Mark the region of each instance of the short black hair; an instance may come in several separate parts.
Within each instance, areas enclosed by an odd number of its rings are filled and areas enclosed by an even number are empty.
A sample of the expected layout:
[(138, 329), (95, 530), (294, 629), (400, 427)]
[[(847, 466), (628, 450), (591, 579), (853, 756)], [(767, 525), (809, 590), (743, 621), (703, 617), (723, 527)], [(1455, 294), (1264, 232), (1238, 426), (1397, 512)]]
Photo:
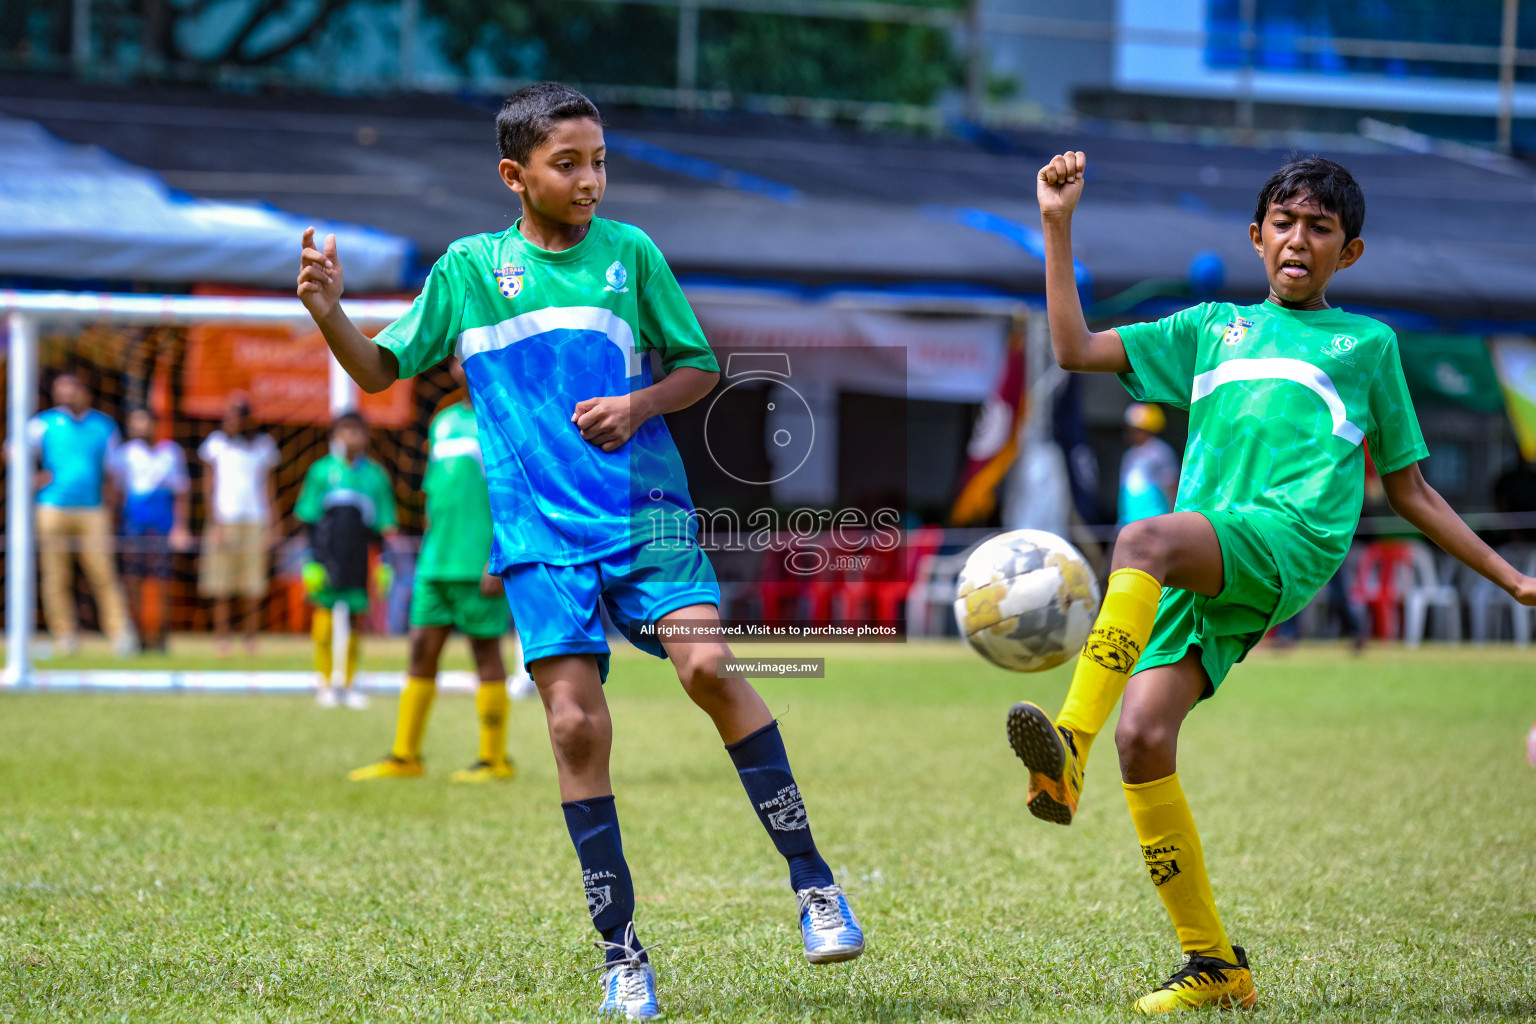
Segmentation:
[(580, 91), (560, 82), (544, 81), (519, 89), (505, 100), (496, 118), (497, 142), (502, 157), (523, 164), (527, 163), (533, 151), (550, 137), (559, 123), (568, 120), (589, 119), (602, 126), (603, 122), (597, 107)]
[(1360, 235), (1365, 217), (1365, 202), (1363, 191), (1348, 170), (1337, 162), (1316, 156), (1302, 158), (1294, 157), (1272, 175), (1259, 191), (1253, 223), (1263, 225), (1270, 204), (1283, 203), (1304, 193), (1323, 209), (1339, 218), (1344, 230), (1346, 243)]
[(344, 425), (354, 425), (367, 432), (369, 428), (366, 420), (360, 412), (353, 410), (348, 410), (337, 416), (333, 421), (331, 427), (332, 436)]

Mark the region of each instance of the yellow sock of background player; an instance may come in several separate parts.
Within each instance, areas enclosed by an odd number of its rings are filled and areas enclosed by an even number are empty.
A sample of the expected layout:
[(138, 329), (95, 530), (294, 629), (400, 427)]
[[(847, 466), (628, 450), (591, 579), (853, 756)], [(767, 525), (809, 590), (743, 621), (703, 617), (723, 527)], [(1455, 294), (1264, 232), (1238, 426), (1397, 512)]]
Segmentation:
[(437, 689), (435, 677), (409, 677), (401, 694), (398, 711), (396, 736), (391, 751), (392, 756), (401, 761), (416, 761), (420, 759), (422, 739)]
[(354, 622), (352, 630), (349, 634), (345, 658), (344, 687), (350, 690), (353, 685), (358, 665), (360, 648), (360, 636), (357, 630), (358, 623)]
[(481, 681), (476, 692), (476, 708), (480, 726), (479, 733), (479, 761), (488, 764), (499, 764), (507, 760), (506, 747), (506, 735), (510, 704), (505, 679)]
[(334, 665), (332, 645), (332, 611), (326, 608), (314, 608), (312, 615), (312, 625), (311, 632), (314, 649), (314, 664), (320, 679), (321, 688), (329, 689), (332, 684), (332, 676)]
[(1154, 578), (1138, 569), (1124, 568), (1110, 574), (1101, 609), (1083, 652), (1077, 660), (1071, 687), (1055, 724), (1072, 732), (1080, 767), (1086, 764), (1090, 748), (1125, 690), (1126, 684), (1151, 635), (1162, 588)]
[(1217, 912), (1203, 857), (1203, 851), (1191, 812), (1176, 774), (1143, 784), (1124, 784), (1125, 794), (1149, 874), (1176, 929), (1185, 954), (1197, 954), (1235, 963), (1236, 958)]

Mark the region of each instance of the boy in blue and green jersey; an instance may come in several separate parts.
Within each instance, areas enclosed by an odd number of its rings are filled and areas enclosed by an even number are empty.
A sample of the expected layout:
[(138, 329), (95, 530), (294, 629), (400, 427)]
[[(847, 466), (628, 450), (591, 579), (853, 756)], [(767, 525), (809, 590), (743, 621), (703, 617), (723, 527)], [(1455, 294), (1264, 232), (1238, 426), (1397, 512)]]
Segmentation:
[(1297, 613), (1338, 570), (1351, 544), (1363, 504), (1364, 444), (1369, 447), (1394, 511), (1448, 552), (1528, 605), (1536, 604), (1536, 581), (1517, 572), (1477, 537), (1424, 480), (1417, 465), (1427, 454), (1401, 368), (1395, 334), (1381, 322), (1328, 306), (1324, 292), (1333, 275), (1363, 255), (1364, 195), (1345, 167), (1319, 157), (1293, 161), (1276, 172), (1260, 191), (1249, 238), (1269, 277), (1269, 298), (1258, 304), (1205, 303), (1152, 323), (1095, 333), (1087, 330), (1073, 276), (1069, 220), (1083, 189), (1084, 154), (1057, 155), (1037, 176), (1046, 251), (1048, 313), (1056, 359), (1065, 370), (1115, 372), (1136, 401), (1167, 403), (1190, 411), (1189, 436), (1174, 511), (1128, 524), (1119, 534), (1101, 612), (1079, 659), (1067, 700), (1054, 722), (1035, 704), (1017, 703), (1007, 717), (1010, 742), (1029, 770), (1028, 810), (1044, 820), (1069, 825), (1076, 810), (1089, 750), (1118, 700), (1124, 698), (1115, 737), (1126, 795), (1145, 864), (1179, 936), (1187, 961), (1168, 981), (1135, 1004), (1141, 1012), (1170, 1012), (1204, 1006), (1253, 1006), (1257, 998), (1244, 949), (1231, 944), (1216, 911), (1198, 834), (1177, 776), (1175, 755), (1180, 725), (1194, 704), (1214, 695), (1228, 673), (1272, 626)]
[[(634, 893), (622, 848), (608, 768), (612, 728), (602, 688), (609, 662), (598, 605), (643, 649), (672, 660), (686, 692), (713, 720), (764, 827), (789, 865), (806, 958), (815, 964), (850, 959), (863, 952), (863, 934), (815, 843), (775, 720), (747, 680), (716, 675), (726, 644), (671, 639), (666, 628), (680, 623), (702, 632), (718, 626), (719, 593), (712, 569), (695, 543), (647, 544), (656, 515), (682, 519), (692, 510), (683, 466), (661, 415), (694, 404), (715, 386), (719, 367), (663, 256), (643, 231), (593, 216), (607, 182), (601, 117), (586, 96), (557, 83), (539, 83), (510, 96), (497, 118), (501, 178), (522, 199), (523, 215), (510, 230), (460, 240), (436, 263), (411, 311), (371, 341), (340, 310), (343, 271), (331, 236), (320, 251), (306, 233), (298, 290), (340, 362), (365, 390), (377, 391), (456, 352), (463, 364), (478, 416), (495, 532), (490, 568), (500, 574), (549, 723), (567, 824), (580, 861), (588, 908), (607, 955), (601, 1010), (646, 1020), (658, 1014), (652, 969), (633, 929)], [(658, 355), (666, 376), (653, 382), (648, 352)]]
[[(375, 539), (391, 537), (397, 530), (396, 505), (391, 483), (382, 466), (367, 456), (368, 433), (366, 421), (357, 412), (345, 412), (335, 419), (330, 435), (339, 452), (322, 456), (308, 468), (294, 511), (295, 518), (307, 525), (312, 558), (304, 567), (303, 578), (312, 610), (312, 636), (319, 687), (316, 698), (322, 707), (334, 707), (337, 702), (333, 684), (333, 616), (335, 607), (344, 605), (350, 626), (343, 676), (343, 699), (349, 708), (363, 709), (367, 699), (353, 689), (359, 653), (361, 616), (367, 611), (370, 549)], [(382, 563), (375, 583), (381, 594), (389, 590), (390, 570)]]
[[(467, 637), (477, 669), (476, 710), (480, 725), (480, 750), (476, 763), (449, 776), (452, 782), (481, 782), (513, 779), (516, 771), (504, 748), (510, 706), (500, 640), (508, 630), (510, 617), (501, 579), (488, 573), (493, 530), (477, 420), (468, 397), (441, 409), (428, 426), (428, 463), (422, 485), (427, 523), (415, 569), (410, 610), (411, 629), (408, 676), (400, 698), (395, 741), (387, 757), (349, 773), (353, 781), (422, 776), (421, 741), (436, 692), (436, 679), (442, 650), (455, 628)], [(460, 387), (466, 382), (459, 362), (452, 359), (450, 369)]]

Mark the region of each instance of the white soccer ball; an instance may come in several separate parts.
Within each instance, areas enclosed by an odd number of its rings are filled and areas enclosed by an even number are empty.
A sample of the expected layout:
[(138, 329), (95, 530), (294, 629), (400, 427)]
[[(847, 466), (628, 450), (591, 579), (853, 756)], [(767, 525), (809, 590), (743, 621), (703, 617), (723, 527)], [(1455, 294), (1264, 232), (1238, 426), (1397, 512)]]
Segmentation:
[(1049, 531), (1017, 530), (989, 538), (971, 553), (959, 577), (954, 613), (960, 632), (982, 656), (1002, 668), (1024, 672), (1044, 671), (1064, 663), (1080, 651), (1089, 635), (1100, 604), (1100, 593), (1096, 577), (1076, 547)]

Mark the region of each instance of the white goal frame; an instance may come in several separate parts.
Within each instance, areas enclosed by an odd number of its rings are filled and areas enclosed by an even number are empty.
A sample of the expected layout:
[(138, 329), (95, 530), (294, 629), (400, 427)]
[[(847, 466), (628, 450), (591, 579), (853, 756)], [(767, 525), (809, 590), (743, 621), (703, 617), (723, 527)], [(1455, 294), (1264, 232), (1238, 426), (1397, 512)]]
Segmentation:
[[(39, 329), (42, 324), (84, 324), (102, 322), (172, 326), (242, 323), (313, 330), (313, 320), (298, 298), (232, 297), (0, 290), (0, 314), (6, 315), (9, 341), (7, 438), (12, 460), (7, 472), (6, 575), (6, 659), (0, 687), (92, 685), (84, 673), (37, 672), (33, 666), (31, 645), (35, 631), (36, 565), (33, 480), (25, 445), (27, 425), (35, 413), (39, 382)], [(120, 685), (153, 688), (189, 684), (196, 688), (275, 688), (276, 678), (233, 683), (228, 677), (250, 675), (272, 676), (289, 674), (212, 672), (184, 675), (214, 678), (174, 679), (167, 673), (148, 673), (144, 679), (115, 681)], [(346, 305), (349, 318), (361, 328), (387, 325), (406, 313), (411, 303), (401, 300), (349, 300)], [(329, 415), (333, 416), (357, 405), (357, 387), (331, 356)], [(336, 665), (343, 665), (347, 639), (346, 615), (335, 618)], [(308, 687), (308, 676), (289, 685)]]

